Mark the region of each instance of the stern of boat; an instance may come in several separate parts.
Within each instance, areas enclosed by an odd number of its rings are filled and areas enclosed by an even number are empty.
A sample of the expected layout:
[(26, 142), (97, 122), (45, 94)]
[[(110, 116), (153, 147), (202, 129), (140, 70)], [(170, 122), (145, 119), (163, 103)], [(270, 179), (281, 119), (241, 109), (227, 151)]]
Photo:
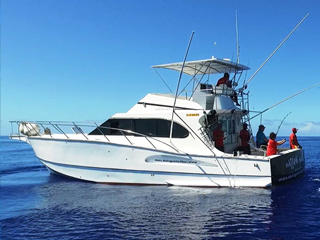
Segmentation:
[(282, 152), (274, 157), (270, 159), (271, 168), (272, 182), (273, 185), (278, 185), (285, 182), (295, 178), (301, 175), (305, 172), (305, 158), (303, 149), (296, 149), (294, 150), (290, 149), (292, 150), (287, 150)]

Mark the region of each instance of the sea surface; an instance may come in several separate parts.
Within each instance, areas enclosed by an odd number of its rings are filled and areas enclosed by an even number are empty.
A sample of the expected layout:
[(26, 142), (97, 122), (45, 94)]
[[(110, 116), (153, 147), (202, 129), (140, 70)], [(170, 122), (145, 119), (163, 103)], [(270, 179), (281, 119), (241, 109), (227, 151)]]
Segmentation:
[(1, 176), (0, 205), (1, 239), (121, 239), (320, 239), (320, 137), (297, 137), (305, 151), (306, 163), (306, 172), (304, 176), (288, 184), (269, 189), (237, 188), (192, 188), (157, 186), (124, 186), (88, 183), (50, 174), (38, 160), (29, 145), (25, 143), (1, 137)]

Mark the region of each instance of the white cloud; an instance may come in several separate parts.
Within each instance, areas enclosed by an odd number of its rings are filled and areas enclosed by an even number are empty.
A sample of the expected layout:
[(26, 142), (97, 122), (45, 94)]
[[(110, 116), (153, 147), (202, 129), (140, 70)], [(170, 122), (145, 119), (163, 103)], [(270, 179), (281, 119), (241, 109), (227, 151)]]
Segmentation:
[[(301, 136), (320, 136), (320, 122), (318, 121), (298, 122), (283, 122), (283, 124), (280, 124), (282, 120), (270, 119), (265, 119), (264, 118), (263, 123), (266, 127), (265, 133), (268, 137), (270, 132), (277, 132), (279, 128), (279, 131), (278, 136), (288, 136), (292, 133), (291, 129), (295, 126), (298, 130), (298, 135)], [(253, 125), (253, 132), (255, 132), (257, 127), (260, 123), (256, 122)]]
[(299, 133), (304, 134), (302, 135), (317, 136), (315, 135), (319, 136), (320, 134), (320, 122), (308, 122), (299, 127)]

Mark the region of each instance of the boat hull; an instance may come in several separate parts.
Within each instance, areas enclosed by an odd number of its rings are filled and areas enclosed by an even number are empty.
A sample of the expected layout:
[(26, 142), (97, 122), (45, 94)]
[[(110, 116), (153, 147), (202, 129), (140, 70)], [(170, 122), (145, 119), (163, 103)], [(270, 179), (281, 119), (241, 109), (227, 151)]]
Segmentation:
[(148, 171), (131, 170), (102, 168), (84, 167), (57, 164), (46, 161), (40, 160), (49, 170), (50, 172), (82, 180), (100, 183), (113, 184), (140, 185), (165, 185), (174, 186), (197, 187), (261, 187), (263, 188), (271, 186), (271, 176), (235, 176), (220, 174), (202, 174), (174, 172)]
[(219, 157), (215, 156), (206, 156), (182, 154), (139, 147), (119, 145), (106, 142), (80, 141), (61, 139), (49, 139), (30, 137), (29, 141), (39, 159), (50, 171), (74, 178), (98, 183), (156, 185), (196, 186), (209, 187), (267, 187), (271, 186), (271, 177), (270, 164), (268, 158), (259, 158), (245, 155), (235, 156), (228, 154)]

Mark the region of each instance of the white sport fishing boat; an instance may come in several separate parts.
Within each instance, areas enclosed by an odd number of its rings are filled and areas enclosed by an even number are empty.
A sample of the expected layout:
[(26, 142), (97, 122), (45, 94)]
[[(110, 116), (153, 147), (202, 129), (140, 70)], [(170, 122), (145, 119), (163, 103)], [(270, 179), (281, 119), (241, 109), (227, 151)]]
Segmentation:
[[(12, 121), (11, 123), (18, 132), (10, 134), (10, 138), (25, 141), (31, 145), (36, 155), (45, 166), (52, 172), (74, 178), (98, 183), (119, 184), (162, 185), (216, 187), (268, 187), (287, 181), (304, 173), (305, 169), (305, 161), (303, 149), (280, 149), (280, 153), (267, 157), (264, 149), (255, 148), (252, 141), (251, 146), (252, 155), (245, 154), (238, 148), (240, 144), (239, 133), (242, 128), (243, 123), (248, 123), (250, 130), (249, 103), (249, 95), (244, 87), (237, 89), (237, 85), (243, 72), (250, 68), (238, 63), (223, 59), (212, 58), (206, 60), (192, 61), (153, 66), (153, 68), (159, 68), (175, 70), (190, 76), (193, 83), (192, 92), (187, 96), (180, 96), (169, 94), (150, 93), (140, 100), (126, 113), (117, 113), (101, 124), (31, 121)], [(212, 133), (220, 122), (222, 128), (225, 133), (224, 152), (215, 148)], [(225, 72), (229, 73), (233, 81), (232, 87), (228, 87), (224, 84), (219, 86), (209, 82), (209, 77), (215, 74), (214, 83)], [(236, 91), (241, 106), (237, 106), (231, 97)]]

